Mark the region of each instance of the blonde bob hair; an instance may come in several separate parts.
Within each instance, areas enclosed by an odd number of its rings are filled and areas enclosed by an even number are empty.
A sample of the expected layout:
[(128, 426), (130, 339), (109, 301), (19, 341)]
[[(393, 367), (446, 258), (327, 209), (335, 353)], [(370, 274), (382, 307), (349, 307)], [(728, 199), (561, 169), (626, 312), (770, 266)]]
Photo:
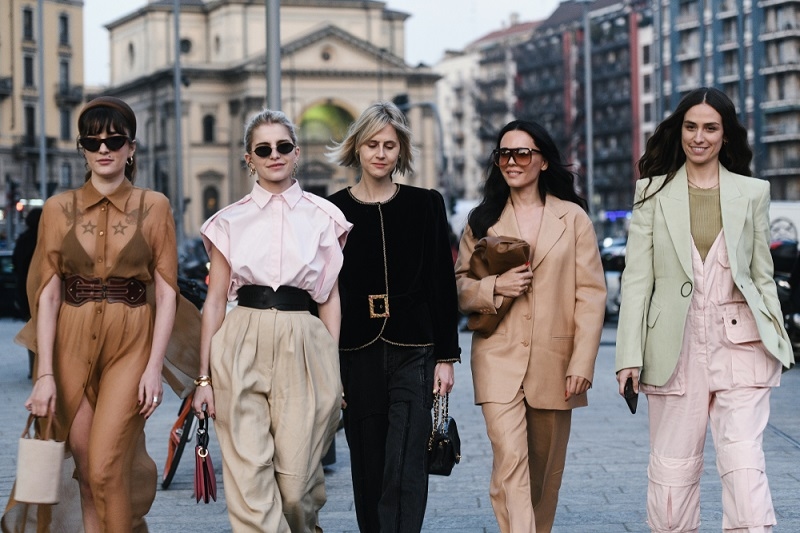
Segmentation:
[(412, 174), (414, 170), (413, 161), (415, 150), (412, 145), (411, 138), (411, 131), (404, 115), (395, 104), (388, 102), (379, 102), (368, 107), (355, 122), (351, 124), (344, 140), (329, 147), (326, 155), (330, 161), (344, 167), (357, 168), (361, 167), (358, 155), (358, 148), (367, 142), (389, 124), (395, 129), (399, 142), (400, 151), (395, 171), (404, 174)]

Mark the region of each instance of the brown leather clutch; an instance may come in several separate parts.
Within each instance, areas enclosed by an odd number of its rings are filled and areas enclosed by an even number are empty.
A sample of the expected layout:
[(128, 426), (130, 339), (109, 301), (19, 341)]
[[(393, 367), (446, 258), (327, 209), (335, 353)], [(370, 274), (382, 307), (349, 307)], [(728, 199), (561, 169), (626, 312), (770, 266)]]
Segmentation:
[[(503, 236), (485, 236), (477, 242), (470, 260), (470, 269), (468, 275), (474, 279), (482, 279), (487, 276), (498, 275), (528, 262), (530, 255), (530, 245), (525, 240), (513, 237)], [(513, 303), (513, 298), (502, 297), (502, 303), (497, 309), (496, 314), (489, 314), (473, 313), (469, 315), (467, 327), (487, 337), (494, 331)]]

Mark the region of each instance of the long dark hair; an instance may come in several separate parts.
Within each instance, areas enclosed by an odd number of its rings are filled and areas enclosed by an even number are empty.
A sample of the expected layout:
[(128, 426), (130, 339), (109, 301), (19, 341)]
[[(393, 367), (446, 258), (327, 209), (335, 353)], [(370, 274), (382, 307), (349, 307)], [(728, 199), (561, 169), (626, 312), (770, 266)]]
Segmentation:
[[(538, 188), (541, 199), (546, 202), (546, 195), (550, 194), (563, 200), (578, 204), (585, 210), (587, 206), (586, 201), (575, 192), (574, 183), (575, 176), (563, 162), (560, 152), (548, 132), (539, 123), (523, 120), (514, 120), (506, 125), (498, 134), (496, 148), (500, 148), (500, 143), (504, 135), (510, 131), (523, 131), (531, 137), (544, 158), (548, 163), (547, 168), (540, 173), (538, 180)], [(474, 236), (479, 239), (486, 236), (488, 230), (500, 217), (510, 195), (510, 188), (503, 177), (501, 170), (490, 160), (486, 170), (487, 177), (483, 187), (483, 200), (469, 213), (468, 222)]]
[(705, 103), (715, 109), (721, 116), (725, 143), (719, 154), (719, 161), (728, 171), (747, 176), (752, 176), (750, 165), (753, 153), (747, 141), (747, 129), (739, 122), (734, 104), (724, 92), (712, 87), (701, 87), (690, 92), (682, 98), (674, 112), (659, 124), (654, 133), (647, 142), (645, 152), (638, 162), (640, 179), (651, 179), (656, 176), (666, 175), (666, 178), (657, 191), (642, 198), (638, 204), (653, 196), (667, 185), (685, 162), (686, 156), (682, 147), (682, 128), (686, 112), (694, 106)]

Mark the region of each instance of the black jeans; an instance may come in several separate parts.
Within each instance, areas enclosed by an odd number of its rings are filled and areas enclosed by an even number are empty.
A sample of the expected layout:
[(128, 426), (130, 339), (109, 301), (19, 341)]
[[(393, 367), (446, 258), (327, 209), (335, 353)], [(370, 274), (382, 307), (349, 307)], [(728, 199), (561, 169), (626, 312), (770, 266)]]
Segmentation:
[(433, 347), (412, 347), (396, 346), (380, 341), (360, 350), (340, 353), (342, 378), (347, 406), (342, 417), (350, 452), (354, 499), (359, 528), (362, 533), (419, 533), (423, 523), (428, 493), (427, 446), (432, 429), (431, 413), (434, 367)]

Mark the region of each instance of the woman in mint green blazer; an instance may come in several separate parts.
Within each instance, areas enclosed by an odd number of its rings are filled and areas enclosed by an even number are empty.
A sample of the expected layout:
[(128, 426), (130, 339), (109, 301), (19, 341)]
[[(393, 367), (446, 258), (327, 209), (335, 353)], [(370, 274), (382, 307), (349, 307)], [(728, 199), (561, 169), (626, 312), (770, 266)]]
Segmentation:
[(699, 527), (699, 483), (703, 467), (703, 448), (707, 425), (711, 424), (723, 494), (723, 530), (767, 532), (776, 524), (760, 445), (769, 414), (770, 387), (779, 386), (781, 366), (789, 367), (795, 358), (782, 323), (769, 248), (769, 182), (750, 177), (751, 150), (747, 142), (747, 131), (738, 121), (734, 105), (726, 95), (715, 88), (701, 88), (686, 94), (673, 113), (658, 126), (638, 164), (640, 174), (628, 237), (617, 342), (616, 365), (620, 394), (628, 378), (647, 395), (650, 427), (650, 456), (647, 507), (651, 531), (697, 531)]

